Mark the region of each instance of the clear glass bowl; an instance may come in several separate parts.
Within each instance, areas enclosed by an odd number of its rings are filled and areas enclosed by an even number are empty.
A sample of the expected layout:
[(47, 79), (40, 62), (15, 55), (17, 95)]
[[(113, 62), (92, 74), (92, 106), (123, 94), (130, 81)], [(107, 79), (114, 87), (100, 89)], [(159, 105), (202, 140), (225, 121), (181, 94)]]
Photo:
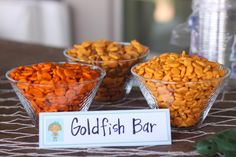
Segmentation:
[[(97, 66), (90, 65), (86, 64), (82, 64), (88, 66), (92, 69), (96, 70), (100, 73), (99, 77), (93, 80), (86, 81), (75, 83), (68, 83), (68, 82), (57, 84), (35, 84), (22, 82), (14, 80), (9, 75), (15, 68), (10, 70), (6, 73), (6, 77), (9, 81), (24, 108), (33, 121), (33, 123), (38, 127), (38, 116), (40, 112), (52, 112), (75, 111), (86, 111), (88, 110), (97, 91), (105, 75), (106, 74), (104, 70)], [(61, 94), (61, 88), (64, 94)], [(59, 62), (61, 63), (56, 64), (63, 64), (63, 62)]]
[(143, 77), (134, 72), (134, 68), (138, 65), (136, 65), (130, 70), (135, 78), (135, 80), (139, 86), (141, 91), (145, 98), (148, 104), (152, 109), (157, 108), (169, 108), (170, 110), (171, 126), (178, 128), (187, 128), (192, 129), (199, 128), (205, 119), (212, 106), (223, 87), (225, 81), (229, 78), (230, 72), (229, 68), (226, 67), (221, 64), (221, 68), (225, 71), (225, 76), (223, 77), (209, 80), (205, 80), (196, 82), (171, 82), (159, 80), (149, 79)]
[[(78, 58), (73, 57), (67, 54), (68, 49), (65, 49), (63, 53), (69, 62), (75, 62), (86, 63), (98, 66), (102, 68), (106, 71), (106, 75), (100, 87), (99, 88), (97, 93), (95, 97), (95, 101), (100, 102), (104, 104), (116, 103), (124, 100), (130, 92), (132, 88), (133, 83), (133, 79), (132, 75), (130, 71), (131, 67), (137, 63), (144, 62), (147, 57), (149, 53), (149, 50), (143, 55), (137, 58), (130, 59), (126, 59), (115, 61), (89, 61), (91, 60), (86, 61), (82, 61)], [(120, 42), (120, 44), (127, 45), (131, 43)]]

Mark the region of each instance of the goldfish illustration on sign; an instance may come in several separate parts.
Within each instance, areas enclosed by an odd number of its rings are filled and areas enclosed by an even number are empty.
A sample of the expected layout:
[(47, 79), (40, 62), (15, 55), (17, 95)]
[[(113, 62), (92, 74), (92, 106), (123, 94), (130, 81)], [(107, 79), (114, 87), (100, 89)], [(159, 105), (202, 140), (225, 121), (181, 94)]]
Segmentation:
[(58, 139), (60, 135), (59, 133), (62, 129), (62, 127), (59, 122), (56, 121), (52, 123), (48, 126), (48, 131), (51, 131), (52, 132), (51, 136), (53, 139), (53, 141), (58, 141)]

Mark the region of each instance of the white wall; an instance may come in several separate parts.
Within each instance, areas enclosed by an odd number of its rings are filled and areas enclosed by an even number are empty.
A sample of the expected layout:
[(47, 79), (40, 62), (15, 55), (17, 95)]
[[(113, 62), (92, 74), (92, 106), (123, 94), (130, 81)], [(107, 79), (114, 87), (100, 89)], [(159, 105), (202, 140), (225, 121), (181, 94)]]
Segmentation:
[(36, 0), (0, 0), (0, 38), (4, 39), (24, 42), (41, 44), (50, 46), (61, 47), (67, 47), (71, 45), (70, 20), (69, 10), (65, 2), (58, 1)]
[[(122, 0), (63, 0), (59, 1), (37, 0), (0, 0), (0, 22), (0, 38), (19, 41), (28, 42), (60, 47), (69, 47), (73, 44), (88, 40), (107, 39), (117, 41), (122, 41), (122, 28), (123, 24), (122, 20), (123, 16), (122, 15), (123, 11)], [(69, 13), (69, 9), (71, 9), (71, 13)]]
[(117, 41), (121, 41), (122, 39), (122, 24), (123, 26), (122, 19), (123, 8), (122, 5), (122, 0), (63, 0), (68, 3), (72, 10), (73, 27), (72, 27), (74, 34), (73, 33), (74, 38), (74, 42), (78, 43), (83, 41), (87, 40), (108, 39)]

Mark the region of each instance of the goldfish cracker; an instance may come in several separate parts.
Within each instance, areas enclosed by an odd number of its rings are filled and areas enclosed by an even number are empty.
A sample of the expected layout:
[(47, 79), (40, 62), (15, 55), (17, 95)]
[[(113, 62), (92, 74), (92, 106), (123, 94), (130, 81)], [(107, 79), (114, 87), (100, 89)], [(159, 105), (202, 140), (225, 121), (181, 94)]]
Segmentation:
[(96, 70), (91, 69), (89, 66), (85, 65), (64, 63), (63, 64), (49, 63), (42, 63), (29, 66), (21, 66), (13, 70), (9, 75), (12, 79), (16, 81), (16, 85), (21, 92), (31, 104), (33, 109), (35, 110), (37, 114), (40, 112), (47, 112), (70, 111), (76, 111), (81, 109), (84, 101), (86, 97), (90, 94), (91, 90), (97, 85), (97, 78), (100, 77), (100, 73)]
[(106, 76), (104, 80), (99, 89), (95, 98), (96, 101), (107, 102), (112, 102), (122, 100), (126, 95), (126, 87), (129, 82), (131, 78), (130, 68), (136, 63), (142, 60), (142, 57), (146, 55), (148, 51), (148, 48), (144, 46), (135, 40), (131, 41), (130, 44), (123, 44), (106, 40), (98, 40), (96, 41), (86, 41), (80, 44), (77, 44), (66, 52), (70, 59), (73, 58), (72, 61), (86, 62), (87, 63), (99, 66), (106, 70)]
[(169, 108), (171, 116), (171, 122), (172, 126), (181, 127), (187, 127), (194, 126), (199, 120), (205, 108), (208, 103), (209, 98), (218, 86), (219, 82), (218, 78), (225, 76), (225, 71), (221, 68), (220, 64), (213, 62), (207, 60), (207, 59), (196, 56), (189, 56), (183, 51), (182, 54), (172, 53), (166, 53), (162, 54), (158, 57), (153, 57), (152, 59), (145, 63), (140, 64), (134, 68), (134, 72), (139, 75), (145, 78), (144, 83), (147, 89), (151, 92), (155, 99), (159, 108)]

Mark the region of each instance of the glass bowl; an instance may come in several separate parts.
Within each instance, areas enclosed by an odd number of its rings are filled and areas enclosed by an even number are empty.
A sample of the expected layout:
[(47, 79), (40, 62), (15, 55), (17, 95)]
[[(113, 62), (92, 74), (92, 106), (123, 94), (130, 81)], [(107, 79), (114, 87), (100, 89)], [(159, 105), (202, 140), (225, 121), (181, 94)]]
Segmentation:
[[(131, 67), (137, 63), (139, 63), (145, 61), (149, 53), (149, 48), (145, 54), (137, 58), (129, 59), (118, 60), (96, 61), (86, 60), (88, 61), (82, 61), (78, 58), (73, 57), (69, 55), (68, 55), (67, 51), (70, 49), (66, 49), (63, 53), (69, 62), (73, 62), (86, 63), (94, 65), (96, 65), (102, 68), (106, 71), (106, 75), (100, 87), (99, 88), (97, 93), (95, 97), (95, 101), (98, 102), (105, 104), (116, 103), (125, 100), (125, 99), (130, 92), (132, 88), (133, 83), (133, 79), (132, 75), (130, 71)], [(125, 42), (118, 42), (119, 44), (124, 45), (128, 45), (131, 43)]]
[[(16, 81), (10, 77), (10, 73), (16, 69), (16, 68), (10, 70), (6, 73), (6, 77), (9, 81), (24, 108), (33, 121), (34, 125), (38, 126), (38, 116), (40, 112), (52, 112), (75, 111), (87, 111), (89, 108), (96, 93), (98, 88), (102, 81), (105, 75), (105, 71), (102, 69), (100, 67), (86, 64), (81, 64), (87, 66), (91, 69), (96, 70), (100, 75), (96, 79), (90, 80), (86, 80), (82, 82), (76, 82), (72, 83), (66, 82), (42, 84), (36, 84), (25, 82)], [(55, 63), (58, 64), (62, 64), (65, 62)]]
[(143, 77), (137, 74), (134, 70), (137, 65), (136, 65), (130, 69), (138, 85), (148, 104), (152, 109), (159, 108), (170, 108), (170, 115), (171, 123), (172, 127), (179, 128), (185, 128), (192, 129), (199, 128), (205, 119), (212, 106), (216, 99), (218, 95), (224, 86), (224, 84), (229, 77), (230, 73), (230, 69), (222, 65), (219, 67), (225, 71), (224, 77), (217, 78), (213, 79), (194, 82), (170, 82), (161, 80), (149, 79)]

